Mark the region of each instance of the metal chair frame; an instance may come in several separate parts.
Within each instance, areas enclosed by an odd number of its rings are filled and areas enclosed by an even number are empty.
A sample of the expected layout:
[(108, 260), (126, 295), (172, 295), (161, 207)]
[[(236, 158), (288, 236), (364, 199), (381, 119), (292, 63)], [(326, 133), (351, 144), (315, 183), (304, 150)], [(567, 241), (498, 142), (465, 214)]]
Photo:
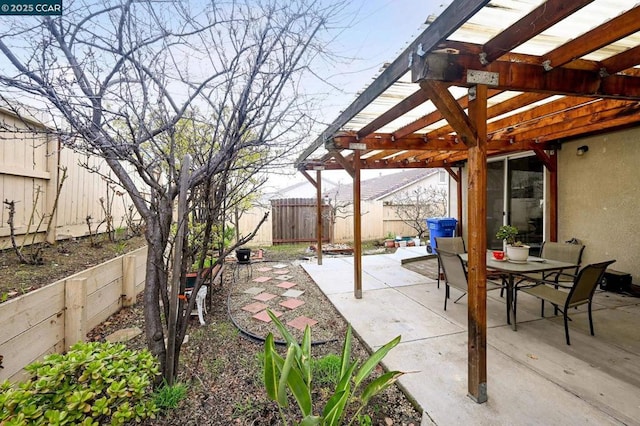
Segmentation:
[[(554, 308), (562, 312), (564, 321), (564, 325), (567, 345), (570, 345), (570, 341), (568, 323), (570, 319), (568, 315), (569, 308), (574, 308), (588, 303), (588, 315), (591, 336), (595, 335), (592, 316), (592, 301), (595, 290), (602, 279), (607, 268), (611, 264), (616, 260), (611, 260), (585, 266), (578, 274), (575, 278), (573, 285), (568, 292), (564, 290), (556, 288), (556, 281), (541, 281), (538, 285), (519, 290), (541, 299), (541, 316), (544, 317), (544, 305), (546, 301), (552, 304)], [(514, 299), (514, 306), (517, 306), (517, 301)], [(517, 300), (517, 291), (515, 295)]]
[[(464, 241), (462, 237), (435, 237), (434, 239), (436, 252), (437, 254), (437, 250), (441, 248), (449, 252), (455, 253), (457, 254), (466, 252), (466, 249)], [(438, 255), (437, 289), (440, 287), (440, 277), (442, 270), (440, 258)]]

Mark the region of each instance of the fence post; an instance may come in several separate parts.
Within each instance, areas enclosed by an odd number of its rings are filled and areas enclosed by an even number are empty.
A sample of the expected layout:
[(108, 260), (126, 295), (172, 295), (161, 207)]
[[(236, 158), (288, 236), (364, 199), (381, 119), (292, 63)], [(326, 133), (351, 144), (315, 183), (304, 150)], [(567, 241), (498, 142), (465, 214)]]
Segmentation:
[(87, 278), (74, 278), (65, 281), (65, 324), (64, 328), (65, 332), (65, 339), (64, 343), (66, 350), (79, 341), (84, 341), (86, 338), (86, 299), (87, 291), (86, 286)]
[(123, 294), (122, 307), (128, 307), (134, 305), (136, 298), (136, 293), (135, 289), (136, 285), (135, 279), (136, 271), (136, 256), (132, 255), (127, 255), (123, 257), (123, 265), (122, 296)]

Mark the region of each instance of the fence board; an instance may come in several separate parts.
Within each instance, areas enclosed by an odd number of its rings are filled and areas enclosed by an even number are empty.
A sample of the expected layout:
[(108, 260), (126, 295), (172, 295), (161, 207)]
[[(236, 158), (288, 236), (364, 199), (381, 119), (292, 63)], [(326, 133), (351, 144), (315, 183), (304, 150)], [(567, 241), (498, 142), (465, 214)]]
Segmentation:
[[(62, 188), (55, 220), (53, 224), (58, 239), (88, 235), (86, 218), (89, 214), (93, 219), (94, 227), (105, 218), (105, 214), (100, 203), (100, 198), (115, 200), (110, 208), (115, 228), (126, 226), (126, 218), (131, 201), (127, 195), (118, 195), (114, 187), (109, 187), (102, 175), (112, 175), (105, 161), (98, 157), (91, 157), (66, 149), (59, 150), (57, 139), (53, 136), (45, 134), (45, 127), (34, 122), (30, 125), (43, 129), (31, 134), (25, 125), (6, 110), (0, 109), (0, 122), (4, 123), (6, 129), (19, 128), (26, 130), (21, 132), (0, 131), (0, 200), (13, 200), (17, 202), (15, 219), (16, 231), (19, 242), (26, 231), (38, 187), (41, 191), (36, 208), (38, 217), (50, 215), (56, 190), (58, 175), (57, 166), (66, 167), (68, 177)], [(3, 202), (0, 206), (0, 250), (10, 247), (8, 239), (10, 233), (7, 222), (8, 214)], [(45, 220), (35, 241), (43, 241), (46, 228)], [(100, 172), (92, 173), (80, 165), (81, 160)], [(100, 229), (103, 233), (107, 227), (103, 224)], [(32, 224), (32, 233), (36, 227)]]
[(267, 219), (259, 229), (257, 233), (248, 245), (256, 247), (262, 245), (271, 245), (272, 243), (273, 216), (270, 207), (255, 206), (243, 213), (239, 221), (238, 227), (241, 235), (247, 235), (254, 231), (266, 212), (270, 213)]
[[(315, 198), (290, 198), (288, 199), (281, 199), (271, 200), (273, 220), (272, 241), (273, 244), (293, 243), (302, 242), (313, 242), (317, 240), (316, 223), (317, 206)], [(330, 237), (329, 206), (323, 206), (323, 241), (329, 241)]]
[[(398, 219), (390, 206), (383, 206), (383, 202), (376, 200), (362, 202), (362, 237), (363, 241), (385, 238), (389, 233), (393, 235), (414, 236), (416, 231)], [(283, 227), (291, 227), (292, 223), (288, 220), (298, 220), (297, 218), (289, 219), (281, 214), (276, 213), (277, 208), (272, 206), (272, 212), (270, 216), (271, 224), (267, 223), (263, 224), (264, 233), (259, 233), (258, 237), (252, 241), (250, 245), (268, 245), (277, 244), (278, 237), (272, 236), (279, 229)], [(351, 211), (342, 213), (343, 217), (337, 218), (331, 230), (327, 222), (323, 225), (326, 242), (327, 235), (331, 235), (331, 242), (353, 242), (353, 219)], [(258, 218), (263, 216), (265, 209), (256, 207), (244, 214), (243, 218), (240, 223), (240, 232), (245, 235), (254, 228)], [(315, 226), (315, 199), (304, 199), (307, 204), (306, 208), (313, 209), (313, 215), (308, 219), (313, 221), (312, 239), (306, 238), (304, 242), (312, 242), (316, 241)], [(294, 201), (290, 207), (293, 212), (297, 208), (304, 207), (303, 203), (298, 203)], [(286, 201), (278, 201), (284, 203)], [(307, 200), (312, 200), (312, 203)]]

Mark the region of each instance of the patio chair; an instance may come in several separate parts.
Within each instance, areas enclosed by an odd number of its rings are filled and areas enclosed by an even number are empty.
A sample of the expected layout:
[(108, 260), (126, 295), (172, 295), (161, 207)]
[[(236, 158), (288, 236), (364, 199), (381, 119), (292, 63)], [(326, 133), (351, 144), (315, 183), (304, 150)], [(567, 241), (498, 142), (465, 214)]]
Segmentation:
[(582, 256), (585, 246), (580, 244), (552, 242), (544, 242), (541, 249), (541, 258), (576, 264), (576, 268), (537, 274), (529, 274), (525, 277), (534, 281), (542, 280), (549, 281), (555, 281), (557, 286), (566, 287), (571, 287), (578, 272)]
[(581, 270), (575, 278), (572, 286), (568, 292), (564, 289), (555, 288), (556, 280), (543, 282), (533, 287), (525, 288), (519, 290), (541, 299), (541, 316), (544, 317), (544, 305), (546, 301), (552, 304), (555, 308), (563, 313), (565, 332), (567, 345), (570, 345), (570, 341), (568, 325), (568, 310), (584, 304), (588, 304), (588, 315), (591, 335), (594, 336), (594, 330), (592, 318), (592, 299), (596, 288), (602, 279), (605, 271), (608, 266), (616, 261), (612, 260), (599, 263), (587, 265)]
[[(458, 253), (451, 252), (438, 247), (437, 251), (437, 255), (444, 273), (445, 293), (444, 309), (446, 312), (447, 304), (447, 300), (449, 296), (450, 287), (453, 287), (463, 292), (463, 294), (453, 302), (455, 303), (463, 297), (468, 292), (468, 280), (467, 271), (465, 267), (464, 262), (461, 258)], [(500, 288), (503, 286), (487, 279), (487, 291)]]
[(552, 242), (542, 242), (540, 258), (575, 264), (576, 268), (567, 269), (560, 271), (543, 272), (528, 274), (523, 274), (521, 279), (516, 284), (516, 291), (519, 290), (517, 284), (526, 281), (538, 282), (539, 281), (553, 281), (556, 283), (555, 288), (562, 287), (568, 288), (572, 286), (580, 265), (582, 256), (585, 246), (580, 244)]
[[(464, 241), (462, 237), (434, 237), (435, 242), (436, 252), (440, 249), (446, 250), (446, 251), (457, 254), (466, 252), (466, 249)], [(438, 256), (437, 289), (440, 285), (440, 277), (442, 270), (440, 259)]]

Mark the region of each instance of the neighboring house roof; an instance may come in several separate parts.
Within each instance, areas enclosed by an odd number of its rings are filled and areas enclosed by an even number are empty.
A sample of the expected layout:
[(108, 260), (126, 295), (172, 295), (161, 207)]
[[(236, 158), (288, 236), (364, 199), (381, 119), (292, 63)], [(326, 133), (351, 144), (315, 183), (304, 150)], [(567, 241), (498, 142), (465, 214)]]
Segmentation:
[[(383, 198), (408, 186), (424, 179), (438, 173), (440, 169), (431, 169), (420, 168), (407, 170), (397, 173), (384, 175), (374, 178), (361, 181), (361, 200), (377, 200)], [(340, 185), (330, 190), (324, 192), (324, 196), (343, 201), (350, 201), (353, 197), (353, 187), (351, 183), (347, 185)]]
[[(266, 198), (270, 200), (274, 199), (293, 198), (316, 198), (316, 190), (310, 182), (306, 181), (302, 181), (266, 194)], [(330, 191), (332, 188), (336, 187), (337, 183), (323, 177), (322, 180), (322, 187)]]

